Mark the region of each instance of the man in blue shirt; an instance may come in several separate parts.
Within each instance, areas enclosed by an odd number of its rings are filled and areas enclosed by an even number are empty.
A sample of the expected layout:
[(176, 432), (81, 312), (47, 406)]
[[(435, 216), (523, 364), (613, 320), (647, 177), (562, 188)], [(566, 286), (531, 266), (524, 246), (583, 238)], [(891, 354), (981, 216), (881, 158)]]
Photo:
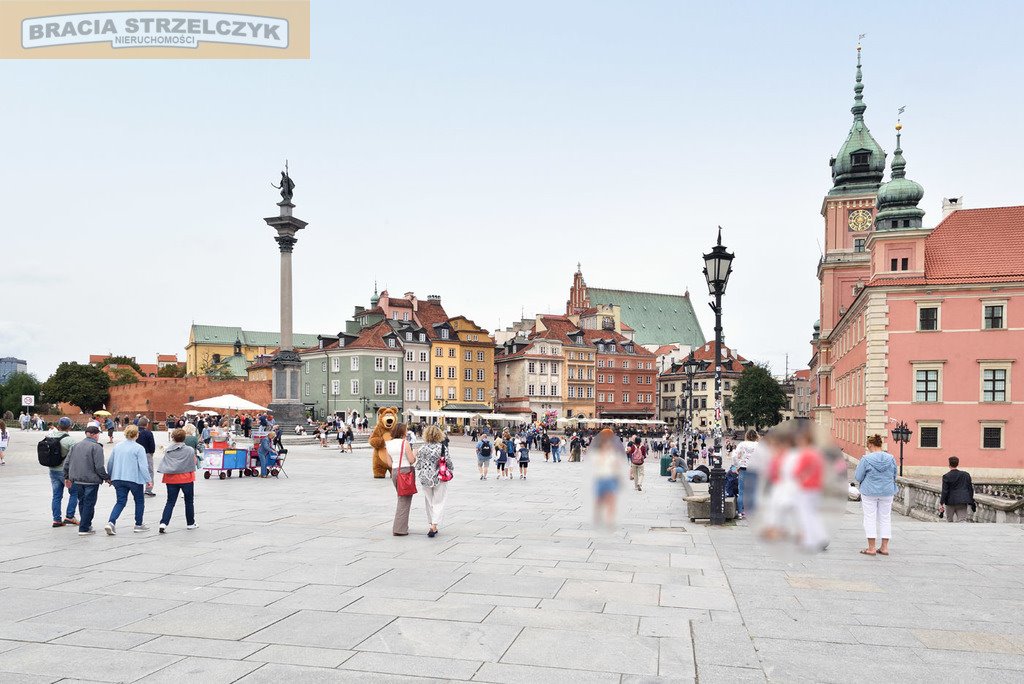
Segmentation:
[(486, 480), (490, 461), (493, 453), (493, 445), (490, 440), (489, 434), (485, 431), (481, 436), (480, 440), (476, 445), (476, 452), (481, 480)]

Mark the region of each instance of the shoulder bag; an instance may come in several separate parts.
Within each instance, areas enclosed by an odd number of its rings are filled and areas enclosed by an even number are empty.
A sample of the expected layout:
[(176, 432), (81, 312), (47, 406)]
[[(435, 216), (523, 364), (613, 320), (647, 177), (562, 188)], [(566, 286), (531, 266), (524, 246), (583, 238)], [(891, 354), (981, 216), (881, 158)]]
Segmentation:
[(453, 477), (453, 473), (449, 466), (447, 456), (447, 448), (442, 444), (442, 451), (438, 463), (438, 470), (439, 480), (442, 482), (449, 482)]
[(417, 493), (414, 471), (402, 472), (402, 460), (406, 441), (403, 437), (401, 447), (400, 456), (397, 468), (395, 471), (395, 479), (397, 492), (398, 496), (411, 496)]

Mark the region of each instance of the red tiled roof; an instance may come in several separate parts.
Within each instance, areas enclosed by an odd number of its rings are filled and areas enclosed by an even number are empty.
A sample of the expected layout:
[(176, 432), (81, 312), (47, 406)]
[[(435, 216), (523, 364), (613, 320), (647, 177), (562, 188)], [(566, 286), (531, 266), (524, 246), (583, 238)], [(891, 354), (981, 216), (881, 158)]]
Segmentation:
[(418, 322), (426, 331), (429, 340), (437, 339), (437, 334), (433, 326), (448, 321), (448, 317), (440, 302), (429, 300), (420, 301), (415, 316)]
[(669, 344), (667, 345), (662, 345), (654, 352), (656, 356), (661, 356), (673, 353), (679, 350), (676, 345)]
[(794, 377), (801, 380), (810, 380), (811, 376), (811, 369), (805, 369), (803, 370), (799, 370), (794, 372)]
[(142, 375), (147, 376), (152, 375), (156, 375), (159, 369), (158, 365), (154, 363), (152, 364), (138, 364), (141, 371)]
[(157, 354), (157, 363), (164, 362), (178, 362), (176, 355), (177, 354), (171, 355)]
[(388, 298), (388, 305), (393, 307), (400, 308), (412, 308), (412, 302), (406, 299), (392, 298)]
[(390, 350), (393, 349), (402, 349), (399, 342), (396, 347), (390, 347), (384, 339), (385, 336), (394, 332), (390, 325), (385, 319), (362, 330), (356, 340), (346, 345), (346, 348)]
[(565, 316), (555, 315), (543, 315), (539, 317), (539, 321), (545, 326), (546, 330), (536, 334), (546, 339), (553, 339), (561, 341), (564, 345), (571, 345), (572, 342), (567, 334), (578, 329), (578, 326)]
[(109, 357), (109, 355), (89, 355), (89, 363), (91, 364), (95, 363), (99, 363), (103, 361)]
[(957, 210), (942, 220), (925, 240), (925, 275), (904, 278), (885, 275), (871, 280), (869, 286), (1010, 282), (1024, 280), (1024, 206), (1003, 207)]
[[(707, 369), (700, 374), (713, 374), (715, 353), (713, 341), (692, 350), (692, 355), (699, 361), (707, 362)], [(723, 344), (722, 349), (723, 362), (722, 367), (723, 372), (742, 372), (743, 368), (741, 364), (749, 362), (739, 354), (734, 358), (731, 349)], [(672, 367), (664, 372), (663, 376), (685, 376), (681, 363), (674, 363)]]

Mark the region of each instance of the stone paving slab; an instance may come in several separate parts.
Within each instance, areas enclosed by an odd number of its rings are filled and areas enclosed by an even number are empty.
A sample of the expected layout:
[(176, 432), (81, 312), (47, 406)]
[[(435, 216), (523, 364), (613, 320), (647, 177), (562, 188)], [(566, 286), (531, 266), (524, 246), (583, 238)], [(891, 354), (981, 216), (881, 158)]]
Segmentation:
[[(4, 543), (0, 545), (0, 681), (204, 682), (376, 682), (429, 681), (552, 682), (862, 682), (866, 672), (877, 681), (1017, 681), (1024, 675), (1024, 528), (1004, 525), (951, 525), (896, 518), (890, 558), (864, 558), (857, 505), (838, 521), (828, 552), (808, 557), (781, 553), (758, 544), (746, 523), (714, 529), (688, 521), (678, 488), (651, 476), (642, 494), (626, 489), (619, 498), (620, 526), (610, 531), (592, 529), (587, 519), (585, 465), (536, 463), (528, 481), (501, 482), (456, 476), (440, 537), (427, 539), (422, 497), (414, 499), (410, 537), (389, 534), (395, 499), (390, 483), (369, 478), (369, 453), (351, 455), (297, 445), (292, 449), (288, 479), (197, 482), (198, 530), (185, 531), (179, 510), (167, 535), (155, 534), (163, 495), (147, 502), (146, 519), (154, 533), (78, 538), (72, 528), (49, 529), (49, 480), (35, 462), (34, 445), (15, 432), (0, 479)], [(457, 437), (451, 450), (457, 468), (474, 463), (470, 449)], [(96, 520), (103, 520), (113, 502), (112, 491), (101, 489)]]

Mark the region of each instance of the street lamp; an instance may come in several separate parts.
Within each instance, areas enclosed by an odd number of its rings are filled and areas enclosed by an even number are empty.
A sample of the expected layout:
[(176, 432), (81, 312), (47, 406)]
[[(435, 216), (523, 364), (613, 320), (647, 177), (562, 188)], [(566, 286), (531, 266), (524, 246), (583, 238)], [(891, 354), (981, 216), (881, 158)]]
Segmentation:
[(691, 351), (690, 357), (683, 363), (683, 369), (687, 378), (687, 438), (689, 438), (689, 434), (692, 429), (693, 383), (695, 375), (701, 368), (702, 363), (695, 359)]
[(725, 518), (724, 481), (725, 473), (722, 467), (722, 338), (722, 301), (732, 269), (732, 262), (735, 256), (722, 245), (721, 226), (719, 226), (717, 243), (709, 253), (702, 255), (705, 263), (704, 273), (709, 289), (709, 294), (715, 299), (710, 305), (715, 314), (715, 365), (714, 388), (715, 395), (714, 418), (715, 422), (714, 435), (714, 447), (715, 457), (710, 478), (711, 508), (711, 524), (716, 525), (724, 524)]
[(912, 433), (905, 421), (900, 421), (897, 425), (891, 432), (893, 438), (900, 444), (900, 453), (899, 474), (901, 478), (903, 475), (903, 454), (904, 444), (909, 443)]

